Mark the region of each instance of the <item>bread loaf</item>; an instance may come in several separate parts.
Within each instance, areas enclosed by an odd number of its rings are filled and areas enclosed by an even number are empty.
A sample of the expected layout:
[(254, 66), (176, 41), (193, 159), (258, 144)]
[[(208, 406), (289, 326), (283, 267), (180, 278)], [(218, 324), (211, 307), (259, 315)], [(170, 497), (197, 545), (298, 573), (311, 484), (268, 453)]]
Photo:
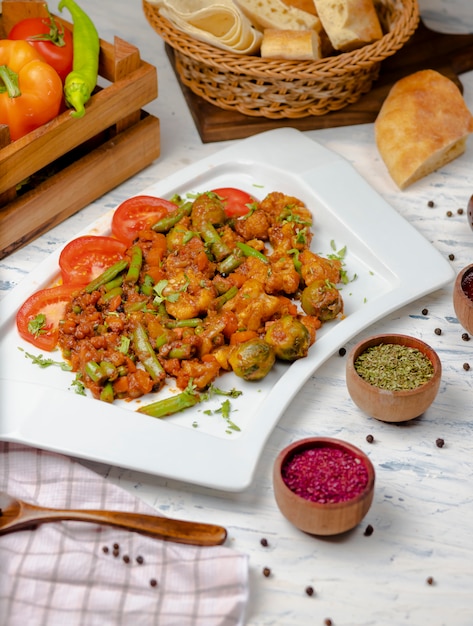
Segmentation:
[(317, 13), (324, 29), (334, 49), (340, 51), (351, 51), (378, 40), (384, 35), (372, 0), (314, 0)]
[(295, 31), (285, 30), (265, 29), (261, 45), (261, 58), (267, 58), (293, 60), (316, 60), (321, 58), (321, 42), (317, 33), (313, 30)]
[(383, 104), (375, 121), (375, 137), (378, 150), (392, 178), (400, 189), (404, 189), (416, 181), (438, 169), (462, 154), (465, 150), (468, 135), (473, 132), (473, 116), (468, 109), (458, 87), (448, 78), (433, 70), (422, 70), (399, 80), (391, 89)]
[(314, 0), (284, 0), (284, 2), (287, 6), (296, 8), (311, 14), (317, 15)]
[(284, 30), (320, 30), (321, 26), (319, 18), (312, 14), (291, 6), (287, 6), (282, 0), (236, 0), (234, 1), (254, 24), (262, 29), (270, 28)]

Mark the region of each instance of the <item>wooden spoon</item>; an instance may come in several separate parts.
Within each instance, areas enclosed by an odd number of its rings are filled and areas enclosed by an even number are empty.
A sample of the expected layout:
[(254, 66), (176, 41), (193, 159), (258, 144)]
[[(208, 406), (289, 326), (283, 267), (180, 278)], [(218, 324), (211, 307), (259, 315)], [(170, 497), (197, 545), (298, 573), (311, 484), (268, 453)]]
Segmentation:
[(0, 492), (0, 535), (33, 526), (40, 523), (51, 522), (61, 520), (68, 520), (110, 525), (139, 532), (144, 534), (179, 543), (203, 546), (221, 545), (225, 541), (227, 534), (226, 528), (216, 525), (193, 522), (137, 513), (99, 510), (65, 510), (42, 507), (13, 498), (4, 492)]

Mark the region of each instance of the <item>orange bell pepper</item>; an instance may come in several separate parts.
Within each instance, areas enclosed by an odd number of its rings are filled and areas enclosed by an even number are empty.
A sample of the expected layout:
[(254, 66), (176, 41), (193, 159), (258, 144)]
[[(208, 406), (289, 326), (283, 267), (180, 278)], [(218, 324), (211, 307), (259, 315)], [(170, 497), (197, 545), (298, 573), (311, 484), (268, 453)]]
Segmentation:
[(62, 103), (63, 91), (61, 79), (55, 70), (49, 66), (28, 42), (24, 41), (0, 40), (0, 124), (5, 124), (9, 126), (11, 140), (14, 141), (51, 120), (58, 115)]

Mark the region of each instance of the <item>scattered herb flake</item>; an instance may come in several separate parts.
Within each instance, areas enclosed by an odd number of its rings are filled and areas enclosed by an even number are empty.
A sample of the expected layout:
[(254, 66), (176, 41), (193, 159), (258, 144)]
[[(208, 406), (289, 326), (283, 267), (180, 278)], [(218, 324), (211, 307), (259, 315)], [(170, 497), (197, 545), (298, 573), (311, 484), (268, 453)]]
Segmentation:
[(32, 363), (41, 367), (42, 368), (46, 368), (52, 366), (56, 366), (60, 367), (64, 371), (71, 371), (72, 367), (64, 361), (56, 361), (50, 358), (45, 358), (42, 354), (38, 355), (35, 355), (25, 351), (23, 348), (19, 347), (18, 349), (23, 352), (27, 358), (31, 359)]

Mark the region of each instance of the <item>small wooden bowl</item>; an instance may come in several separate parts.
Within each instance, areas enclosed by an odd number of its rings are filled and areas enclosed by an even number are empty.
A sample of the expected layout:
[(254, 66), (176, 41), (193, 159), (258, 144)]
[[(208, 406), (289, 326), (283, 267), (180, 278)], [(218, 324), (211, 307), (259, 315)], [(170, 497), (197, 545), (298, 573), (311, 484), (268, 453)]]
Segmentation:
[[(429, 345), (418, 339), (404, 334), (382, 334), (372, 336), (358, 343), (349, 354), (346, 365), (346, 384), (351, 397), (355, 404), (368, 415), (384, 422), (404, 422), (417, 417), (424, 413), (434, 400), (438, 392), (441, 378), (441, 362), (436, 352)], [(425, 355), (432, 363), (434, 370), (433, 376), (424, 384), (414, 389), (394, 391), (384, 389), (374, 386), (362, 378), (355, 369), (355, 363), (360, 354), (369, 348), (380, 344), (393, 344), (402, 345), (417, 349)]]
[[(312, 437), (294, 442), (280, 452), (273, 467), (273, 486), (276, 502), (282, 514), (299, 529), (310, 534), (323, 536), (336, 535), (352, 529), (362, 520), (370, 508), (374, 496), (375, 473), (372, 463), (364, 453), (353, 445), (337, 439), (320, 437)], [(344, 452), (366, 468), (367, 482), (363, 489), (353, 497), (344, 501), (328, 503), (323, 503), (311, 500), (298, 494), (290, 488), (283, 477), (283, 470), (287, 463), (291, 462), (297, 454), (320, 448), (326, 448), (331, 450)], [(305, 476), (309, 475), (306, 469)]]
[(454, 286), (453, 297), (454, 310), (460, 323), (467, 332), (473, 334), (473, 300), (470, 299), (464, 291), (462, 286), (467, 276), (468, 276), (471, 281), (473, 277), (469, 275), (473, 273), (473, 264), (461, 270), (457, 276)]

